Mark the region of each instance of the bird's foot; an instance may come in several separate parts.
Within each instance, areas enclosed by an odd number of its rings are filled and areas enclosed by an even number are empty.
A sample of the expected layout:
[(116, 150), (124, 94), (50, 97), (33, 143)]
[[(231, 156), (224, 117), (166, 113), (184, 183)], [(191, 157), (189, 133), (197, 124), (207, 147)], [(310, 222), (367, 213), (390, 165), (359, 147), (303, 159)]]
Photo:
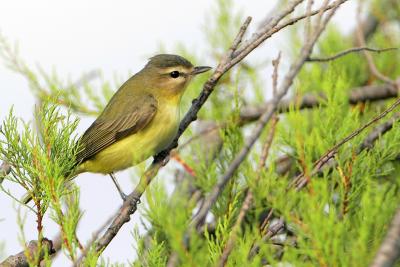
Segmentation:
[(134, 197), (130, 199), (130, 213), (134, 213), (137, 209), (138, 204), (142, 203), (141, 202), (140, 197)]

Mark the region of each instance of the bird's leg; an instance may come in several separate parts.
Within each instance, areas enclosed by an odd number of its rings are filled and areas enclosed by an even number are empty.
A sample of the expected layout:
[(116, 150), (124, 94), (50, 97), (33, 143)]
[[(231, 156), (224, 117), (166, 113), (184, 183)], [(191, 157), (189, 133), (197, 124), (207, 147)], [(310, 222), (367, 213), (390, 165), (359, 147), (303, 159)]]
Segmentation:
[(127, 196), (128, 195), (124, 194), (116, 178), (114, 173), (112, 172), (109, 174), (119, 193), (123, 201), (125, 201)]

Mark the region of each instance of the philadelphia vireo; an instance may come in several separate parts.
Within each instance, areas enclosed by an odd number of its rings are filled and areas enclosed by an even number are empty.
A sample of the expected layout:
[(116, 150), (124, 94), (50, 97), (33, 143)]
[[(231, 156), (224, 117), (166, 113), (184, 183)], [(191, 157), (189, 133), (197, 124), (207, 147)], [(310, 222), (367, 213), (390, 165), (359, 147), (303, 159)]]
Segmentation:
[(100, 115), (86, 131), (80, 139), (81, 150), (77, 156), (77, 167), (74, 175), (84, 172), (109, 173), (124, 200), (125, 196), (117, 183), (113, 173), (137, 164), (158, 153), (168, 146), (177, 134), (179, 123), (179, 109), (181, 98), (188, 84), (195, 75), (208, 71), (211, 67), (203, 66), (195, 67), (186, 59), (178, 55), (162, 54), (152, 57), (144, 68), (129, 79), (119, 88)]

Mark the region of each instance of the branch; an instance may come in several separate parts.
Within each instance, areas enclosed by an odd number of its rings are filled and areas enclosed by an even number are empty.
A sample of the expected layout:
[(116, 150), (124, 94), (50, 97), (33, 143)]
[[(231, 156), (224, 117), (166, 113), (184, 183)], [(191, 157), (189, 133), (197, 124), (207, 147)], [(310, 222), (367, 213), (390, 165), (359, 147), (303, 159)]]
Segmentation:
[(367, 150), (372, 148), (376, 140), (381, 136), (393, 128), (393, 124), (399, 120), (400, 118), (400, 113), (395, 113), (392, 118), (374, 128), (374, 130), (370, 132), (361, 144), (358, 150), (358, 154), (362, 152), (363, 150)]
[(25, 250), (15, 255), (8, 257), (4, 262), (0, 263), (0, 267), (29, 267), (30, 265), (29, 264), (30, 260), (28, 259), (33, 259), (34, 257), (38, 255), (39, 259), (38, 263), (39, 262), (44, 259), (45, 256), (48, 255), (55, 253), (55, 250), (54, 250), (52, 241), (46, 238), (44, 238), (43, 237), (41, 246), (42, 250), (40, 252), (38, 251), (39, 247), (37, 241), (30, 241)]
[[(353, 105), (359, 103), (370, 102), (388, 99), (389, 98), (397, 97), (398, 93), (397, 89), (393, 85), (389, 83), (378, 85), (371, 85), (360, 87), (354, 88), (349, 90), (350, 92), (348, 102)], [(277, 108), (277, 112), (283, 113), (289, 111), (290, 107), (295, 106), (300, 109), (314, 108), (318, 106), (323, 105), (325, 99), (326, 99), (325, 95), (321, 93), (317, 95), (313, 93), (308, 93), (310, 94), (306, 94), (300, 98), (296, 97), (286, 100), (285, 99), (280, 102)], [(248, 106), (243, 108), (240, 114), (240, 121), (239, 123), (243, 124), (249, 122), (255, 121), (261, 116), (262, 112), (266, 109), (271, 105), (271, 101), (269, 101), (264, 104), (256, 106)]]
[(308, 62), (323, 62), (332, 61), (349, 54), (351, 53), (365, 51), (380, 53), (384, 52), (389, 51), (397, 50), (399, 48), (394, 47), (382, 49), (375, 49), (364, 46), (362, 47), (357, 47), (348, 49), (338, 53), (336, 55), (324, 58), (320, 58), (316, 57), (314, 58), (311, 57), (306, 60)]
[(395, 214), (390, 227), (385, 238), (382, 243), (373, 261), (369, 267), (389, 267), (394, 266), (397, 261), (400, 257), (400, 209), (399, 207)]
[[(397, 88), (400, 88), (400, 84), (381, 73), (376, 66), (371, 55), (366, 51), (363, 51), (364, 55), (366, 59), (370, 70), (373, 75), (380, 80), (386, 83), (390, 83), (391, 84)], [(357, 9), (356, 18), (357, 23), (356, 32), (356, 36), (358, 41), (361, 46), (366, 46), (366, 43), (365, 36), (362, 31), (363, 30), (361, 25), (362, 23), (360, 18), (361, 14), (361, 4), (360, 2)]]

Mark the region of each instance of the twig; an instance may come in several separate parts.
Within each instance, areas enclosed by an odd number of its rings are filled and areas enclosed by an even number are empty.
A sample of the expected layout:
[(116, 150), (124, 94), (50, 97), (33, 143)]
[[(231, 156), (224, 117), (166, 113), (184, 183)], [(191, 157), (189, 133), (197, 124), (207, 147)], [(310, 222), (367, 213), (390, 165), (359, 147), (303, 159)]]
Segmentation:
[[(314, 175), (319, 172), (326, 163), (335, 156), (338, 150), (341, 146), (349, 141), (358, 135), (367, 128), (378, 121), (385, 117), (389, 113), (395, 109), (400, 103), (400, 98), (395, 101), (395, 102), (382, 112), (371, 120), (341, 140), (335, 145), (331, 148), (323, 155), (312, 165), (314, 165), (313, 169), (309, 175), (310, 177)], [(291, 186), (295, 186), (298, 191), (305, 186), (309, 182), (307, 178), (303, 172), (302, 174), (298, 175), (290, 185)]]
[[(364, 54), (368, 64), (370, 70), (373, 75), (380, 80), (391, 84), (397, 88), (399, 88), (400, 86), (399, 84), (383, 74), (379, 71), (374, 62), (372, 57), (368, 52), (364, 51)], [(364, 35), (362, 31), (361, 21), (360, 17), (361, 13), (361, 3), (359, 3), (356, 15), (356, 19), (357, 23), (356, 32), (357, 39), (361, 46), (365, 47), (366, 43)]]
[[(0, 263), (0, 267), (28, 267), (30, 266), (29, 262), (31, 261), (28, 259), (33, 259), (35, 256), (39, 258), (38, 262), (44, 259), (45, 256), (55, 253), (52, 241), (43, 237), (41, 245), (39, 246), (37, 241), (30, 241), (27, 246), (25, 250), (15, 255), (9, 257), (4, 261)], [(42, 250), (38, 251), (40, 246)]]
[(382, 243), (373, 261), (369, 267), (389, 267), (394, 266), (397, 261), (399, 260), (400, 256), (400, 208), (398, 208), (395, 214), (390, 227), (385, 238)]
[(380, 53), (388, 51), (398, 50), (398, 48), (396, 47), (387, 48), (383, 49), (376, 49), (364, 46), (362, 47), (357, 47), (348, 49), (338, 53), (332, 56), (324, 58), (312, 57), (309, 58), (305, 61), (310, 62), (323, 62), (332, 61), (349, 54), (351, 53), (365, 51)]
[(357, 151), (358, 154), (367, 149), (367, 150), (372, 148), (376, 140), (381, 136), (393, 128), (393, 124), (399, 120), (400, 118), (400, 113), (395, 113), (389, 120), (375, 127), (373, 131), (371, 131), (363, 141)]
[(250, 251), (248, 257), (249, 261), (251, 259), (259, 252), (260, 248), (260, 244), (262, 244), (264, 243), (272, 237), (276, 235), (280, 230), (284, 228), (285, 224), (283, 218), (280, 218), (278, 222), (270, 227), (267, 232), (262, 238), (262, 239), (253, 246)]

